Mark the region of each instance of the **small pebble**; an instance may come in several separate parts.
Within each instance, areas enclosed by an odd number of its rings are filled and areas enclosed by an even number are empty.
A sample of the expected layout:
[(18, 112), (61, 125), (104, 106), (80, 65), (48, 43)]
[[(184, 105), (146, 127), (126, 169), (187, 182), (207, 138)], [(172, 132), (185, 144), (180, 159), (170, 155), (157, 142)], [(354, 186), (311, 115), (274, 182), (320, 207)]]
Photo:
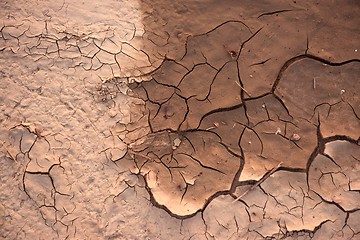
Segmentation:
[(275, 135), (281, 134), (281, 129), (279, 128), (277, 128), (277, 132), (276, 130)]
[(182, 141), (178, 138), (176, 138), (175, 140), (174, 138), (172, 149), (174, 149), (174, 150), (178, 147), (180, 146), (181, 142)]
[(299, 141), (301, 139), (300, 135), (299, 135), (295, 133), (293, 134), (292, 135), (290, 139), (292, 141)]

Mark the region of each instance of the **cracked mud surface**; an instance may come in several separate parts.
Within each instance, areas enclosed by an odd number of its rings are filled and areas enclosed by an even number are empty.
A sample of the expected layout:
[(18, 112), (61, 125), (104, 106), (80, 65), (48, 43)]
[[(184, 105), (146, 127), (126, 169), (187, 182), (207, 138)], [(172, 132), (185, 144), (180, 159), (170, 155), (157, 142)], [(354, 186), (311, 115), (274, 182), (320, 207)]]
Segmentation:
[(324, 1), (265, 1), (261, 3), (231, 1), (171, 2), (157, 1), (96, 1), (92, 4), (53, 1), (1, 3), (0, 52), (0, 162), (0, 238), (5, 239), (170, 239), (233, 239), (360, 239), (360, 96), (359, 23), (360, 5), (355, 1), (332, 2)]

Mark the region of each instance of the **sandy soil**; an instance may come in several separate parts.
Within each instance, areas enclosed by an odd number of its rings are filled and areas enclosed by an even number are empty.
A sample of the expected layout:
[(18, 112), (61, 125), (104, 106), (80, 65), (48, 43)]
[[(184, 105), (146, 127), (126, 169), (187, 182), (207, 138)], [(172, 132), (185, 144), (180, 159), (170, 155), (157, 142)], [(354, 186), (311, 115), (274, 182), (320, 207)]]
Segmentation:
[(0, 214), (0, 238), (9, 239), (360, 239), (360, 233), (360, 70), (360, 20), (360, 3), (355, 0), (333, 1), (238, 1), (234, 0), (172, 1), (157, 0), (55, 1), (21, 1), (0, 3)]

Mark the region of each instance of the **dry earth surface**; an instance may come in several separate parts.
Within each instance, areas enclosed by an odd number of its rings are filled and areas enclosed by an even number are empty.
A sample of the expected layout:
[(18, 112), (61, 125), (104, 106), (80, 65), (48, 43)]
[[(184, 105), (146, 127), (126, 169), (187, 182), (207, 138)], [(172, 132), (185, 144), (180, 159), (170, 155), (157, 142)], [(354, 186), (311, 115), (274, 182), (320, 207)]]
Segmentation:
[(290, 239), (360, 239), (360, 59), (360, 2), (355, 0), (331, 1), (255, 1), (217, 0), (188, 1), (141, 0), (69, 1), (19, 1), (0, 1), (0, 239)]

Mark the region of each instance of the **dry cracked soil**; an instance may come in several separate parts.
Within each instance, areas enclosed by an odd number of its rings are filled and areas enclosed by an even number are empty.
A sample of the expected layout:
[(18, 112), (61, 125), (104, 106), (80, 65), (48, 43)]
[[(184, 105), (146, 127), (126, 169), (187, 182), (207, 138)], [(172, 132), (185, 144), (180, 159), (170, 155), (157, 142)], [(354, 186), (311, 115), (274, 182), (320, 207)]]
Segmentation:
[(234, 239), (360, 239), (360, 29), (360, 2), (355, 0), (329, 1), (247, 0), (241, 1), (231, 0), (173, 1), (155, 0), (55, 1), (51, 0), (31, 1), (0, 1), (0, 239)]

